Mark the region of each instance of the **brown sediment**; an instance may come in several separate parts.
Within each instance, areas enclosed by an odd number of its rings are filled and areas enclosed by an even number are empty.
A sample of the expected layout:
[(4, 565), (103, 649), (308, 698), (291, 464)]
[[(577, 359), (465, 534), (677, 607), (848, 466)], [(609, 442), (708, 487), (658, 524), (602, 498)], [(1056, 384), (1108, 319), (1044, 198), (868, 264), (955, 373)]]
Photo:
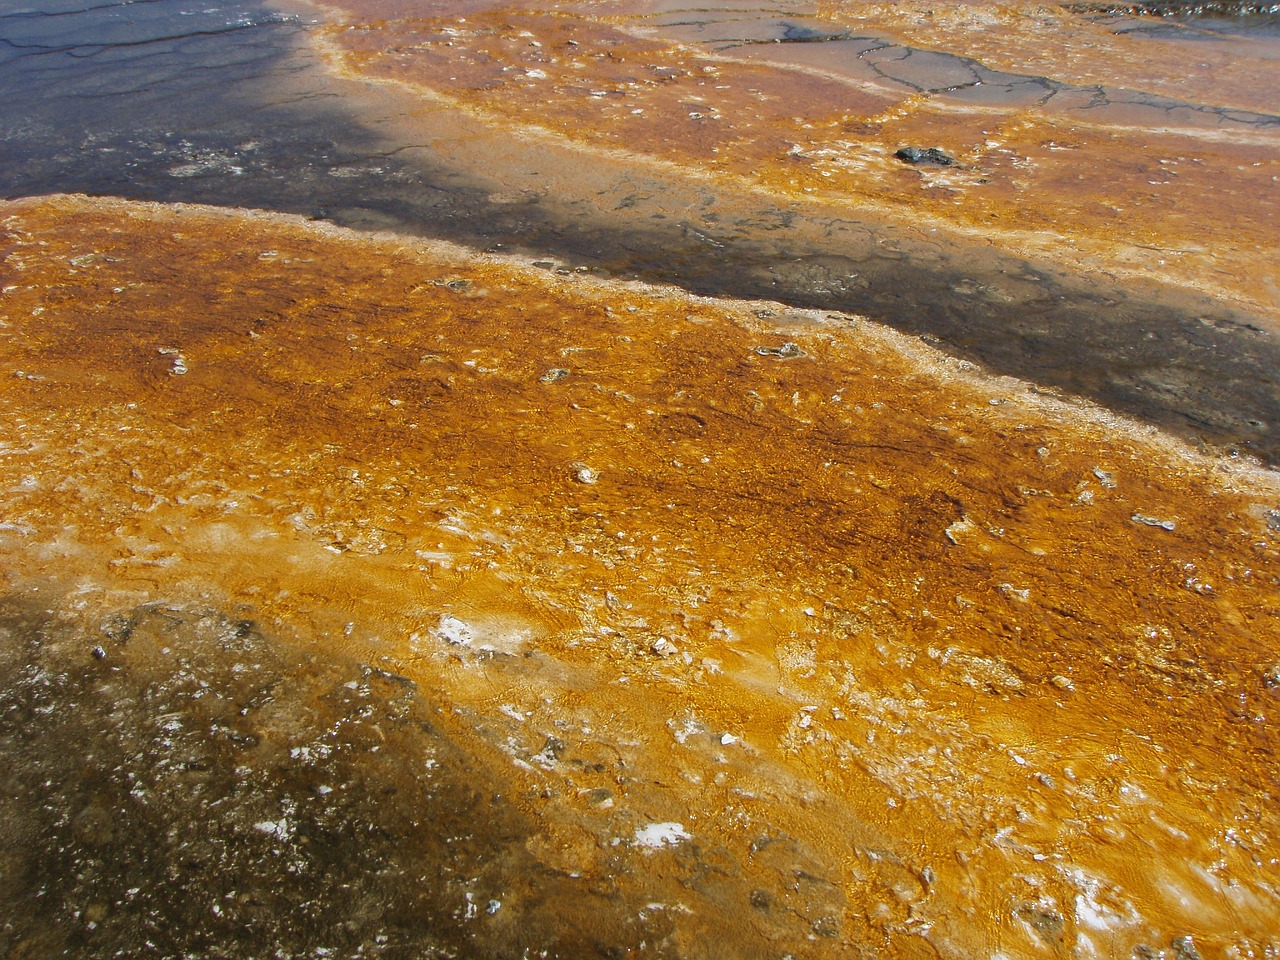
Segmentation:
[[(557, 878), (549, 894), (571, 900), (576, 883), (657, 920), (638, 928), (566, 903), (562, 922), (578, 944), (640, 948), (665, 956), (1038, 955), (1072, 948), (1119, 956), (1187, 937), (1207, 956), (1278, 950), (1276, 782), (1280, 494), (1274, 476), (1196, 457), (1155, 432), (976, 371), (857, 317), (729, 302), (539, 270), (442, 246), (364, 237), (279, 217), (57, 197), (5, 203), (0, 340), (2, 547), (10, 590), (64, 597), (54, 612), (75, 623), (142, 602), (242, 610), (321, 660), (362, 661), (415, 680), (484, 782), (513, 805), (496, 816), (520, 851), (512, 869)], [(486, 950), (519, 945), (519, 917), (539, 900), (530, 888), (503, 909), (501, 933), (476, 916), (454, 918)]]
[[(1130, 38), (1057, 8), (935, 4), (933, 17), (900, 5), (819, 5), (814, 21), (868, 39), (856, 50), (831, 44), (713, 43), (692, 26), (670, 25), (661, 5), (643, 9), (608, 3), (581, 4), (551, 12), (487, 4), (426, 18), (395, 6), (352, 0), (326, 7), (336, 22), (323, 34), (337, 66), (353, 76), (390, 81), (474, 111), (504, 131), (523, 129), (643, 161), (672, 162), (693, 176), (866, 209), (1077, 269), (1179, 284), (1246, 305), (1275, 320), (1280, 299), (1270, 267), (1276, 251), (1276, 203), (1279, 163), (1275, 118), (1268, 97), (1275, 61), (1213, 49), (1204, 53), (1204, 82), (1187, 83), (1182, 72), (1188, 56), (1169, 53), (1162, 41)], [(947, 168), (912, 167), (893, 156), (903, 145), (938, 146), (959, 162)], [(967, 63), (1010, 71), (1008, 89), (977, 84)], [(963, 58), (940, 65), (926, 59), (930, 48)], [(1035, 37), (1053, 37), (1028, 57)], [(1081, 65), (1097, 53), (1096, 69)]]

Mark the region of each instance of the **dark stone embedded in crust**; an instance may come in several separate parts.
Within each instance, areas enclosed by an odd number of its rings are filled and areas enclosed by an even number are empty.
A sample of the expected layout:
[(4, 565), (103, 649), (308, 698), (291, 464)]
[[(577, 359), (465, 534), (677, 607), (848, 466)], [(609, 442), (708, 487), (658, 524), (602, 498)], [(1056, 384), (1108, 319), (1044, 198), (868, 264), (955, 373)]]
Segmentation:
[(951, 166), (956, 164), (956, 160), (937, 147), (923, 148), (908, 146), (897, 150), (894, 155), (898, 159), (911, 164), (929, 164), (945, 166)]

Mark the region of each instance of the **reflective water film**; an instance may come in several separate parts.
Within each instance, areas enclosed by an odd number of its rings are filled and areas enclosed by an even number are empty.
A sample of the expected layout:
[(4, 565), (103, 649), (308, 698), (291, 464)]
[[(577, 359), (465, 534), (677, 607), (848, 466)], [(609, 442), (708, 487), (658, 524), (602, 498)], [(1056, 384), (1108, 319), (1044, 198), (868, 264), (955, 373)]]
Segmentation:
[(1277, 385), (1275, 30), (1265, 13), (1134, 5), (561, 3), (345, 1), (327, 6), (37, 3), (0, 14), (0, 659), (0, 957), (113, 957), (1226, 958), (1279, 958), (1280, 483), (1274, 471)]

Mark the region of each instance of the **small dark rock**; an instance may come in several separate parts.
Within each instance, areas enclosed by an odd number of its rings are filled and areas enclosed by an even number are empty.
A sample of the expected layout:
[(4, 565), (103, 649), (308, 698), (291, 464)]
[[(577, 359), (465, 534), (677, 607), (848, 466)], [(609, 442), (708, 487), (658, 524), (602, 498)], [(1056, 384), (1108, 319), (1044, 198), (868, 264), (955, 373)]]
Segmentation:
[(759, 356), (770, 357), (783, 360), (789, 360), (803, 357), (807, 354), (796, 344), (792, 342), (785, 342), (779, 347), (772, 347), (762, 346), (756, 347), (754, 352)]
[(893, 156), (912, 165), (927, 164), (946, 166), (956, 165), (956, 160), (937, 147), (921, 148), (908, 146), (898, 149)]
[(750, 895), (750, 903), (756, 910), (767, 911), (771, 909), (773, 898), (767, 891), (760, 889), (754, 889)]
[(93, 657), (98, 660), (103, 660), (106, 656), (106, 652), (104, 648), (100, 646), (94, 646), (91, 651)]
[(1188, 936), (1174, 938), (1171, 942), (1171, 948), (1173, 952), (1174, 960), (1202, 960), (1201, 956), (1194, 944), (1192, 937)]
[(1274, 691), (1280, 691), (1280, 664), (1275, 664), (1265, 671), (1262, 678), (1263, 685), (1268, 689)]

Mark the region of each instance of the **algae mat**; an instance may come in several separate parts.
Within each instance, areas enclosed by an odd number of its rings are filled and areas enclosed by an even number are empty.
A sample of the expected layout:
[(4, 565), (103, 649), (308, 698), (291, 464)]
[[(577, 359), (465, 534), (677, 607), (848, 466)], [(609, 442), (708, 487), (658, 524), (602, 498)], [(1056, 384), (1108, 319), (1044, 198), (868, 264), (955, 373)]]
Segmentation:
[(1197, 456), (1156, 432), (968, 366), (856, 316), (698, 297), (269, 215), (58, 197), (4, 203), (0, 344), (3, 619), (0, 737), (6, 768), (0, 947), (7, 956), (1151, 956), (1266, 956), (1279, 950), (1276, 787), (1280, 494), (1273, 474)]

